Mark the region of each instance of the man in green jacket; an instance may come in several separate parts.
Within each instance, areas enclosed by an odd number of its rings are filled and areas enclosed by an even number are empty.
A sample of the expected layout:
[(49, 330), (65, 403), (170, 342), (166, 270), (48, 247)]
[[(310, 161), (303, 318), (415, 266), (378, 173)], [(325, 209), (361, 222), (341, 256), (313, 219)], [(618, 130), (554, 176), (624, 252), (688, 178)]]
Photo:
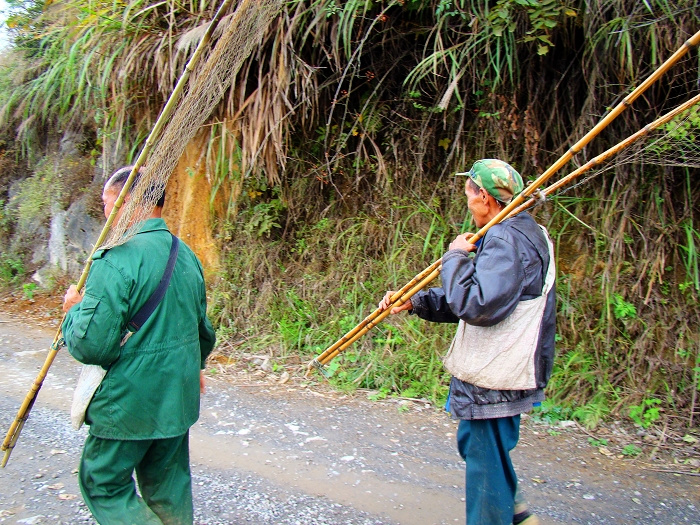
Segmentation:
[[(181, 242), (169, 285), (161, 301), (142, 327), (121, 345), (127, 324), (150, 297), (164, 273), (173, 238), (161, 216), (165, 196), (163, 192), (156, 206), (137, 234), (121, 245), (95, 253), (83, 295), (72, 285), (65, 295), (63, 309), (67, 312), (62, 329), (69, 353), (81, 363), (99, 365), (108, 370), (87, 408), (85, 420), (90, 427), (81, 459), (79, 482), (85, 502), (101, 525), (130, 524), (192, 524), (193, 512), (189, 458), (189, 428), (198, 420), (200, 393), (205, 388), (201, 371), (215, 343), (215, 333), (206, 315), (205, 287), (201, 264), (191, 250)], [(107, 218), (132, 168), (121, 168), (106, 183), (102, 196)], [(137, 495), (133, 475), (135, 470), (142, 498)]]

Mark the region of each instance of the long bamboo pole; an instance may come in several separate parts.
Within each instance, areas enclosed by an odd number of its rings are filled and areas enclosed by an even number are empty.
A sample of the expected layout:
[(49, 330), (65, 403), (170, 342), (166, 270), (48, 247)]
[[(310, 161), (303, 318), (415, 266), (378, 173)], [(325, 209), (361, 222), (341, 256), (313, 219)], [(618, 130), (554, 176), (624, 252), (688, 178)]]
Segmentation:
[[(596, 125), (532, 183), (528, 186), (505, 207), (501, 212), (469, 239), (469, 243), (474, 244), (494, 225), (506, 218), (562, 167), (616, 118), (689, 51), (700, 44), (700, 31), (698, 31), (644, 81), (627, 96)], [(384, 310), (378, 308), (311, 362), (308, 366), (308, 374), (314, 367), (322, 372), (322, 367), (389, 315), (391, 309), (402, 304), (439, 275), (441, 258), (417, 275), (406, 285), (392, 295), (390, 305)]]
[[(700, 103), (700, 94), (697, 95), (646, 126), (640, 130), (604, 152), (589, 161), (568, 175), (547, 187), (542, 193), (545, 197), (550, 195), (559, 189), (568, 184), (582, 174), (601, 164), (620, 151), (647, 135), (652, 131), (669, 122), (675, 117), (697, 104)], [(538, 198), (531, 198), (510, 213), (509, 217), (517, 214), (529, 208), (538, 202)]]
[[(154, 125), (132, 169), (96, 242), (86, 263), (76, 286), (79, 291), (83, 288), (92, 264), (92, 256), (95, 252), (104, 242), (120, 208), (133, 183), (135, 177), (139, 170), (145, 163), (166, 123), (174, 110), (179, 99), (195, 67), (210, 42), (215, 29), (228, 9), (233, 0), (224, 0), (213, 17), (205, 33), (187, 64), (174, 89)], [(4, 451), (1, 467), (5, 467), (27, 419), (46, 376), (63, 342), (61, 330), (59, 327), (45, 361), (20, 407), (16, 416), (7, 433), (0, 450)]]

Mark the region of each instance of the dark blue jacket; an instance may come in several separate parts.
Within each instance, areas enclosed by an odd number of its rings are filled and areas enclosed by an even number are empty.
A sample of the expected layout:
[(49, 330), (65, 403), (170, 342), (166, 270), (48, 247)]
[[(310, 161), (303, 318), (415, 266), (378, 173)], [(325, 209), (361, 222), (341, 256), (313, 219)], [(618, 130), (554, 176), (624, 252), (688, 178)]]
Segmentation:
[[(540, 296), (549, 262), (548, 244), (542, 230), (528, 214), (523, 212), (490, 228), (484, 237), (474, 257), (462, 250), (449, 250), (442, 258), (442, 287), (419, 292), (410, 299), (413, 305), (412, 313), (428, 321), (457, 323), (462, 320), (471, 325), (492, 326), (502, 321), (512, 313), (519, 302)], [(450, 412), (459, 419), (485, 419), (510, 416), (529, 411), (534, 403), (544, 399), (544, 389), (551, 374), (554, 355), (556, 300), (555, 287), (548, 294), (539, 335), (535, 359), (537, 388), (530, 390), (494, 390), (483, 388), (452, 378), (450, 389)]]

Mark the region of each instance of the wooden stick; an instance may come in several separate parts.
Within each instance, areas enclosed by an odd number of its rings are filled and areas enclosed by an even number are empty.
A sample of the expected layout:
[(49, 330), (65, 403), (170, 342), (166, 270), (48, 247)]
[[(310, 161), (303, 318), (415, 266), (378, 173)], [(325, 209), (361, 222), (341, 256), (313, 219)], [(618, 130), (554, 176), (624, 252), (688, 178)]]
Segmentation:
[[(469, 243), (474, 244), (485, 235), (489, 228), (506, 218), (562, 167), (626, 109), (683, 56), (700, 44), (700, 30), (689, 39), (653, 73), (627, 96), (596, 125), (532, 183), (517, 196), (495, 217), (468, 240)], [(319, 369), (367, 332), (387, 316), (392, 308), (402, 304), (440, 274), (441, 258), (421, 272), (392, 296), (389, 306), (384, 310), (378, 308), (308, 365), (307, 377), (313, 368)]]
[[(333, 354), (333, 356), (328, 361), (337, 355), (336, 350), (342, 346), (345, 348), (359, 337), (355, 337), (359, 332), (366, 328), (362, 335), (373, 326), (378, 317), (382, 315), (382, 310), (378, 308), (361, 322), (322, 353), (316, 360), (325, 364), (327, 356)], [(412, 289), (418, 282), (422, 282), (426, 277), (440, 265), (441, 259), (439, 259), (417, 275), (393, 295), (391, 299), (392, 303), (397, 306), (406, 301), (397, 302), (404, 296), (406, 292)], [(383, 315), (379, 320), (383, 319), (387, 315)]]
[[(91, 266), (94, 253), (104, 242), (111, 226), (128, 193), (139, 170), (144, 164), (163, 128), (171, 115), (194, 68), (212, 38), (213, 32), (233, 0), (224, 0), (210, 23), (205, 34), (192, 55), (149, 135), (144, 146), (135, 163), (94, 246), (76, 286), (79, 291), (83, 288)], [(44, 364), (21, 405), (16, 417), (7, 433), (0, 450), (5, 452), (0, 466), (4, 468), (15, 445), (49, 369), (63, 343), (62, 333), (60, 327), (66, 315), (64, 315)]]
[(317, 359), (321, 365), (325, 365), (329, 362), (341, 352), (347, 348), (390, 314), (391, 308), (402, 305), (410, 298), (432, 281), (439, 275), (441, 268), (439, 264), (428, 274), (421, 280), (417, 281), (412, 288), (405, 291), (396, 301), (392, 302), (391, 306), (384, 310), (380, 310), (380, 314), (376, 316), (373, 320), (365, 324), (365, 326), (352, 337), (347, 340), (341, 345), (322, 359), (319, 357)]

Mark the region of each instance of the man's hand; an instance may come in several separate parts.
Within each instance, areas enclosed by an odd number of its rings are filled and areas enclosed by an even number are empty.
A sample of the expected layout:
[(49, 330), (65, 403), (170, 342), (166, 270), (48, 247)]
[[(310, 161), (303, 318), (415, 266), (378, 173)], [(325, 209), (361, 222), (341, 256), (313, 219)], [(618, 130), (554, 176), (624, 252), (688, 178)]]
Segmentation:
[(206, 389), (206, 383), (204, 375), (204, 370), (200, 370), (200, 394), (204, 394)]
[[(406, 302), (401, 305), (393, 307), (390, 313), (393, 315), (405, 310), (412, 310), (412, 303), (410, 297)], [(393, 291), (388, 291), (378, 306), (380, 309), (385, 310), (388, 308), (391, 302), (391, 297), (397, 292)]]
[(471, 233), (466, 233), (457, 236), (449, 245), (449, 250), (453, 250), (457, 249), (466, 251), (470, 252), (474, 252), (477, 250), (477, 246), (468, 242), (467, 239), (471, 238), (474, 235)]
[(82, 295), (78, 291), (76, 285), (71, 285), (64, 296), (64, 300), (62, 308), (64, 312), (68, 312), (72, 306), (78, 303), (82, 300)]

